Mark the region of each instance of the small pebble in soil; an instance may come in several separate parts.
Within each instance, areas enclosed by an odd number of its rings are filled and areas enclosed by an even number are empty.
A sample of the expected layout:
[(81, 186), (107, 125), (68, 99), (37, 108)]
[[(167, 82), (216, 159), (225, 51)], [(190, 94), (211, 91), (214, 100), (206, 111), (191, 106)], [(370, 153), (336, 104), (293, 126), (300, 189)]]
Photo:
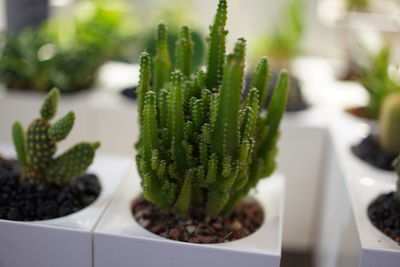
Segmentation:
[(155, 205), (147, 201), (143, 197), (139, 197), (132, 202), (132, 209), (133, 215), (138, 223), (148, 230), (160, 236), (170, 239), (184, 242), (209, 244), (210, 243), (222, 243), (239, 239), (247, 236), (256, 231), (261, 225), (263, 221), (263, 211), (260, 205), (254, 201), (249, 201), (240, 203), (233, 213), (228, 218), (218, 217), (213, 219), (205, 215), (204, 209), (200, 208), (192, 209), (191, 213), (185, 218), (181, 219), (176, 215), (170, 212), (161, 210)]
[(49, 219), (67, 215), (82, 209), (86, 207), (96, 200), (101, 190), (100, 184), (96, 175), (92, 174), (86, 174), (76, 178), (67, 182), (55, 182), (43, 184), (31, 184), (20, 179), (20, 165), (18, 161), (0, 159), (0, 219), (19, 221), (32, 221)]
[(351, 147), (353, 154), (362, 160), (378, 168), (385, 170), (390, 171), (394, 170), (392, 163), (396, 157), (395, 155), (387, 155), (380, 147), (376, 137), (370, 135), (365, 138), (358, 144)]
[(368, 215), (373, 225), (379, 229), (384, 233), (395, 241), (400, 245), (400, 200), (396, 199), (394, 191), (390, 193), (384, 194), (381, 195), (370, 204), (368, 208)]
[(121, 92), (122, 95), (132, 100), (136, 100), (137, 96), (136, 89), (137, 91), (137, 86), (133, 86), (131, 87), (122, 89)]

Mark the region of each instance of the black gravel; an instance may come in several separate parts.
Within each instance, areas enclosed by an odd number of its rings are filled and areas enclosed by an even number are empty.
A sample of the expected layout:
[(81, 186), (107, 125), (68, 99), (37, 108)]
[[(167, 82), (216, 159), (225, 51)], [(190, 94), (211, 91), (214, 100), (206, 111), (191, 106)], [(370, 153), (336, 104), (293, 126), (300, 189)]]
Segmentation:
[(20, 181), (20, 166), (18, 161), (14, 160), (0, 160), (0, 219), (19, 221), (27, 221), (44, 220), (64, 216), (80, 210), (86, 207), (96, 200), (101, 191), (101, 187), (97, 176), (93, 174), (86, 174), (67, 182), (56, 182), (44, 184), (31, 184), (25, 181)]
[[(290, 75), (290, 85), (287, 103), (286, 110), (288, 112), (296, 112), (303, 111), (309, 108), (310, 104), (306, 100), (303, 94), (300, 82), (296, 77)], [(265, 110), (267, 108), (274, 92), (276, 84), (278, 80), (279, 74), (278, 72), (274, 72), (270, 77), (268, 97), (264, 106)], [(248, 75), (246, 77), (246, 87), (245, 85), (246, 94), (250, 90), (250, 86), (252, 78), (252, 76)]]
[(392, 163), (396, 157), (396, 156), (386, 154), (380, 147), (377, 139), (372, 135), (370, 135), (364, 139), (358, 144), (351, 147), (353, 154), (362, 160), (378, 168), (389, 171), (393, 171), (394, 169)]
[(136, 100), (137, 96), (136, 90), (137, 88), (137, 86), (132, 86), (134, 87), (125, 88), (121, 90), (121, 94), (129, 99), (134, 100)]
[(400, 200), (396, 199), (394, 191), (390, 193), (381, 195), (370, 204), (368, 208), (368, 215), (373, 225), (383, 232), (385, 234), (394, 240), (400, 245)]

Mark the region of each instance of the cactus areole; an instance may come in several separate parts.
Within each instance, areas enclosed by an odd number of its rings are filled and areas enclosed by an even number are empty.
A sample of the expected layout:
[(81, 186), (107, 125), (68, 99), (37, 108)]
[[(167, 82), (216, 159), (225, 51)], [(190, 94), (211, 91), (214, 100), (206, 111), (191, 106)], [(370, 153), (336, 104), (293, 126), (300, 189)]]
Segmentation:
[(139, 139), (136, 145), (137, 153), (136, 161), (142, 181), (143, 197), (163, 209), (186, 215), (191, 208), (201, 206), (210, 217), (229, 214), (240, 200), (247, 195), (260, 179), (271, 175), (275, 168), (276, 144), (279, 137), (279, 125), (285, 109), (288, 91), (288, 75), (286, 71), (281, 72), (275, 91), (266, 113), (262, 113), (262, 107), (267, 97), (269, 76), (268, 62), (266, 58), (261, 58), (254, 73), (250, 91), (245, 98), (242, 93), (245, 62), (245, 39), (238, 39), (231, 54), (225, 55), (227, 8), (227, 0), (220, 0), (214, 22), (210, 27), (209, 44), (206, 67), (192, 70), (191, 63), (193, 44), (189, 27), (183, 26), (175, 48), (175, 66), (171, 64), (168, 50), (166, 25), (160, 24), (156, 35), (157, 41), (156, 54), (152, 57), (144, 51), (140, 59), (140, 80), (138, 90), (138, 102), (140, 133)]
[(48, 94), (40, 110), (40, 117), (31, 122), (26, 133), (24, 131), (21, 123), (15, 122), (13, 126), (12, 133), (14, 144), (21, 167), (21, 179), (33, 183), (42, 183), (59, 181), (63, 182), (83, 174), (92, 162), (95, 154), (95, 150), (101, 145), (97, 142), (91, 143), (81, 142), (55, 158), (57, 143), (65, 139), (73, 128), (75, 117), (74, 112), (70, 112), (53, 124), (49, 122), (56, 114), (58, 105), (59, 93), (59, 89), (53, 89)]

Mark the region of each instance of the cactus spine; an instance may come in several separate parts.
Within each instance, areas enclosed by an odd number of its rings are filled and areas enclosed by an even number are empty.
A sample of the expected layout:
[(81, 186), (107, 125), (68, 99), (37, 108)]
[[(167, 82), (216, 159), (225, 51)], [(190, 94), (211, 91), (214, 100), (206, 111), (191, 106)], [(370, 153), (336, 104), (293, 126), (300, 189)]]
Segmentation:
[(56, 158), (53, 158), (57, 147), (57, 143), (65, 139), (72, 129), (75, 118), (74, 112), (70, 112), (53, 124), (49, 122), (56, 114), (59, 96), (59, 89), (53, 89), (48, 94), (41, 108), (40, 113), (41, 117), (34, 120), (29, 126), (26, 135), (20, 122), (15, 122), (12, 131), (13, 139), (18, 159), (22, 166), (21, 178), (33, 183), (38, 182), (64, 181), (80, 175), (84, 173), (93, 160), (95, 151), (100, 145), (98, 142), (94, 143), (81, 143), (76, 145)]
[[(176, 63), (173, 70), (161, 68), (150, 77), (151, 59), (147, 53), (142, 53), (139, 89), (139, 108), (140, 136), (136, 146), (138, 151), (136, 159), (142, 183), (144, 197), (162, 208), (174, 211), (183, 216), (195, 205), (203, 207), (208, 215), (212, 217), (229, 214), (235, 206), (257, 183), (262, 178), (271, 175), (275, 168), (276, 143), (279, 137), (279, 125), (285, 109), (288, 91), (288, 75), (285, 71), (281, 72), (277, 86), (266, 114), (262, 113), (262, 104), (267, 98), (269, 75), (268, 61), (265, 57), (259, 61), (248, 98), (242, 96), (245, 59), (246, 41), (241, 38), (237, 40), (233, 53), (225, 56), (225, 30), (227, 7), (226, 0), (220, 0), (214, 22), (210, 29), (208, 60), (206, 72), (201, 69), (191, 72), (189, 63), (192, 55), (190, 30), (187, 26), (183, 26), (176, 48)], [(155, 69), (158, 64), (165, 51), (157, 50), (153, 63)], [(154, 83), (159, 77), (160, 72), (170, 75), (161, 83)], [(168, 61), (165, 66), (172, 66)]]
[(382, 148), (387, 153), (391, 155), (396, 155), (400, 153), (400, 93), (394, 93), (388, 96), (387, 96), (383, 104), (380, 116), (380, 128), (379, 141)]

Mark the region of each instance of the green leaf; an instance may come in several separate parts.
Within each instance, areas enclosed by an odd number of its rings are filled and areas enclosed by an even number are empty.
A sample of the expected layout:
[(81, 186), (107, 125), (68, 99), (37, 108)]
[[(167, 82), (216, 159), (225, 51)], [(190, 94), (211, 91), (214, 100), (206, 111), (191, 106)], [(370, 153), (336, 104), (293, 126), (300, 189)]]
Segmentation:
[(57, 88), (53, 88), (48, 94), (42, 106), (40, 111), (41, 117), (45, 120), (51, 120), (55, 115), (57, 111), (57, 109), (59, 98), (59, 91)]
[(12, 133), (14, 146), (17, 154), (17, 157), (21, 165), (25, 165), (28, 164), (28, 161), (26, 149), (26, 145), (25, 134), (21, 123), (20, 122), (16, 122), (13, 124)]
[(145, 98), (146, 93), (150, 90), (151, 70), (151, 59), (150, 55), (146, 52), (143, 52), (140, 57), (140, 71), (139, 82), (137, 90), (138, 103), (139, 113), (139, 121), (140, 125), (142, 123), (142, 119), (141, 117), (143, 113)]
[(169, 52), (168, 47), (168, 39), (166, 25), (162, 23), (158, 25), (157, 36), (156, 55), (154, 59), (154, 72), (153, 87), (155, 92), (159, 92), (163, 88), (165, 88), (166, 84), (169, 80), (171, 65)]
[(264, 127), (268, 127), (268, 132), (261, 146), (260, 151), (260, 155), (263, 159), (266, 154), (272, 147), (274, 143), (275, 139), (274, 137), (278, 134), (279, 127), (281, 119), (283, 116), (285, 111), (288, 93), (289, 88), (288, 81), (288, 73), (285, 71), (281, 71), (276, 88), (275, 89), (270, 103), (268, 107), (266, 119), (263, 123)]
[(219, 214), (222, 210), (229, 199), (229, 195), (227, 192), (218, 190), (216, 189), (212, 189), (208, 194), (208, 199), (206, 207), (206, 213), (210, 215), (208, 216), (215, 217), (219, 215)]
[(189, 77), (191, 73), (192, 65), (193, 46), (193, 42), (191, 38), (191, 35), (190, 30), (188, 26), (183, 26), (181, 29), (178, 39), (176, 42), (175, 55), (175, 59), (176, 69), (181, 71), (182, 73), (185, 77)]
[(171, 86), (169, 94), (168, 105), (168, 129), (169, 141), (171, 145), (171, 149), (173, 158), (177, 165), (178, 172), (185, 170), (185, 152), (182, 146), (182, 142), (184, 137), (184, 123), (183, 100), (183, 79), (182, 75), (180, 71), (174, 71), (171, 76)]
[(51, 126), (49, 130), (49, 137), (52, 141), (57, 142), (64, 140), (68, 135), (72, 129), (74, 124), (75, 118), (75, 114), (71, 111), (68, 113), (62, 118)]
[(250, 87), (251, 89), (255, 87), (258, 92), (259, 100), (259, 110), (262, 110), (267, 99), (269, 87), (269, 68), (268, 61), (266, 57), (262, 57), (258, 63), (255, 71), (253, 77)]
[(50, 163), (46, 173), (48, 177), (54, 180), (65, 181), (76, 177), (84, 173), (93, 161), (95, 154), (95, 150), (101, 145), (97, 142), (95, 143), (80, 143), (71, 148), (55, 159)]
[(239, 39), (235, 46), (234, 53), (228, 57), (224, 72), (224, 76), (219, 95), (219, 101), (216, 121), (215, 124), (212, 147), (219, 157), (232, 156), (230, 157), (235, 158), (239, 144), (239, 110), (241, 102), (241, 94), (243, 86), (244, 63), (245, 43), (244, 39)]
[(210, 26), (209, 45), (207, 60), (207, 76), (206, 80), (207, 88), (211, 90), (215, 88), (218, 88), (222, 80), (223, 72), (225, 57), (225, 45), (227, 32), (225, 28), (227, 17), (227, 4), (226, 0), (220, 0), (218, 6), (216, 15), (214, 20), (214, 24)]
[(190, 207), (192, 187), (193, 174), (193, 170), (188, 170), (185, 175), (184, 181), (178, 198), (175, 205), (177, 210), (179, 214), (184, 215), (186, 215), (189, 208)]

